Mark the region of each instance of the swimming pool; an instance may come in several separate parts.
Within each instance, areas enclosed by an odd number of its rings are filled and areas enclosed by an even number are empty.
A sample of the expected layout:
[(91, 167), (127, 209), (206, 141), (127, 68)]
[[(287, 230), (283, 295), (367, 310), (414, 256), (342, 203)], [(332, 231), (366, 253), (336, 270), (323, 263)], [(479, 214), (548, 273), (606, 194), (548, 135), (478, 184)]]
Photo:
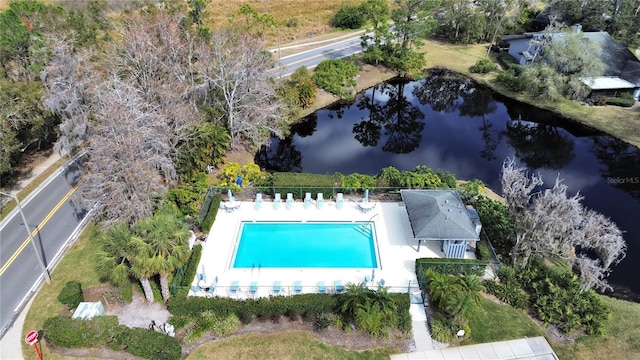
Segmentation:
[(378, 268), (378, 263), (376, 251), (375, 227), (373, 222), (242, 222), (232, 264), (232, 268), (369, 268)]

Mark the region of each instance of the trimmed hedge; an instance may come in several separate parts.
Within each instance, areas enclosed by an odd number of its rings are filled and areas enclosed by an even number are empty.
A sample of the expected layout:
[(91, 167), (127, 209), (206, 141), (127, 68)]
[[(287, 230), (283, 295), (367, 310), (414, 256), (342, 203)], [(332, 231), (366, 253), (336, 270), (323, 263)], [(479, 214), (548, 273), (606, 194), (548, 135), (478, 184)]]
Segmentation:
[(263, 314), (276, 314), (285, 315), (292, 310), (301, 315), (309, 310), (313, 310), (318, 313), (323, 312), (329, 313), (333, 311), (336, 303), (334, 297), (329, 294), (302, 294), (288, 297), (280, 296), (274, 296), (266, 298), (250, 299), (243, 301), (239, 301), (234, 299), (219, 297), (210, 298), (198, 297), (174, 297), (170, 298), (167, 304), (169, 311), (175, 316), (182, 316), (195, 317), (199, 316), (203, 313), (209, 311), (217, 315), (223, 316), (234, 314), (241, 318), (247, 314), (254, 316), (259, 316)]
[(467, 259), (435, 258), (421, 258), (416, 260), (416, 272), (419, 277), (423, 277), (424, 272), (429, 269), (440, 273), (454, 275), (461, 275), (465, 276), (470, 275), (476, 275), (480, 277), (484, 276), (486, 266), (490, 263), (487, 261)]
[(107, 347), (113, 350), (125, 352), (148, 359), (171, 360), (178, 360), (182, 354), (182, 350), (178, 340), (163, 334), (151, 330), (138, 328), (132, 329), (118, 324), (118, 316), (98, 316), (89, 320), (75, 319), (63, 316), (47, 318), (43, 325), (44, 335), (50, 343), (58, 347), (71, 348), (82, 348)]
[(177, 271), (172, 284), (172, 292), (174, 296), (187, 296), (191, 284), (197, 273), (198, 268), (197, 268), (201, 258), (202, 250), (202, 244), (196, 244), (193, 248), (188, 262), (185, 264)]
[(152, 330), (140, 328), (135, 328), (131, 329), (127, 328), (119, 333), (115, 337), (113, 345), (117, 347), (123, 347), (125, 352), (148, 359), (159, 360), (176, 360), (181, 358), (182, 350), (179, 341), (174, 338)]
[(59, 316), (46, 319), (43, 328), (46, 338), (52, 343), (57, 346), (68, 348), (95, 347), (104, 346), (111, 342), (117, 333), (121, 331), (117, 316), (97, 316), (90, 320), (74, 319), (64, 316)]
[(624, 107), (631, 107), (635, 104), (635, 100), (633, 98), (631, 94), (624, 93), (626, 94), (623, 94), (619, 97), (611, 97), (606, 99), (606, 104), (608, 105), (612, 105)]
[(58, 295), (57, 299), (63, 304), (67, 305), (68, 309), (74, 309), (84, 300), (83, 296), (82, 289), (80, 282), (76, 281), (68, 281), (65, 285), (61, 290)]
[(209, 207), (200, 227), (201, 231), (207, 232), (210, 230), (215, 220), (219, 207), (220, 207), (221, 197), (219, 194), (215, 194), (210, 203)]

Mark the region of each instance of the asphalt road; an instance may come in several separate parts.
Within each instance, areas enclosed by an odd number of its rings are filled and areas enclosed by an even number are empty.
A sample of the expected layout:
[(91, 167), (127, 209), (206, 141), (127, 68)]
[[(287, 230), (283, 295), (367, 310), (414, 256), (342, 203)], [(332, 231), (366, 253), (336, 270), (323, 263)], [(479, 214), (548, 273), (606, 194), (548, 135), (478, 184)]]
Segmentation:
[[(36, 245), (45, 265), (51, 269), (59, 259), (69, 238), (87, 215), (86, 209), (76, 205), (72, 201), (74, 192), (80, 176), (79, 168), (74, 162), (59, 171), (53, 179), (27, 200), (22, 202), (23, 211), (33, 235)], [(4, 335), (28, 299), (34, 294), (44, 277), (33, 247), (29, 240), (27, 232), (19, 212), (14, 212), (2, 221), (0, 233), (0, 338)]]
[(305, 66), (310, 69), (316, 67), (322, 60), (343, 58), (362, 51), (361, 41), (360, 36), (350, 38), (341, 40), (334, 42), (330, 42), (310, 50), (280, 58), (281, 67), (275, 71), (280, 71), (283, 77), (291, 75), (298, 67)]

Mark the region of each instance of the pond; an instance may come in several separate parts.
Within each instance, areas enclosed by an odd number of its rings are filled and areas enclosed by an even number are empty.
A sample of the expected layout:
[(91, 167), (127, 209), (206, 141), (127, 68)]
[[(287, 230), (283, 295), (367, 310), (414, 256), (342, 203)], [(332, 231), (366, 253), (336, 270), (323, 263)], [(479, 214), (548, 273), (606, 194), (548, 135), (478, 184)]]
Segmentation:
[(499, 172), (506, 157), (515, 157), (518, 163), (542, 175), (546, 186), (552, 186), (558, 175), (574, 194), (577, 190), (585, 197), (583, 204), (612, 218), (623, 231), (628, 247), (626, 258), (615, 267), (609, 279), (619, 296), (630, 291), (630, 297), (640, 298), (640, 283), (636, 276), (640, 267), (640, 150), (617, 139), (553, 115), (549, 112), (502, 97), (462, 76), (448, 72), (436, 72), (423, 80), (411, 82), (396, 80), (384, 83), (360, 93), (352, 104), (337, 105), (320, 110), (293, 126), (291, 135), (284, 140), (272, 139), (269, 147), (256, 154), (255, 161), (266, 170), (332, 174), (336, 172), (376, 174), (384, 167), (392, 166), (400, 170), (411, 170), (418, 165), (425, 165), (433, 169), (451, 172), (459, 179), (480, 179), (491, 189), (500, 193)]

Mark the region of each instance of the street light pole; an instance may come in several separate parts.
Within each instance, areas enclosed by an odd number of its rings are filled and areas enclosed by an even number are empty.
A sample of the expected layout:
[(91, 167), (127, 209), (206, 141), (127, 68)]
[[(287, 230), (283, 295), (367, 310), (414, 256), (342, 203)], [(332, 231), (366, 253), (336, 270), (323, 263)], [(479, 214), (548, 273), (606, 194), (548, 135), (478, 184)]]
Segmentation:
[(279, 29), (280, 28), (276, 27), (277, 33), (277, 37), (278, 37), (277, 41), (278, 51), (278, 62), (279, 74), (279, 78), (282, 79), (282, 70), (281, 57), (280, 38), (280, 34)]
[(12, 198), (16, 201), (17, 207), (22, 219), (30, 241), (34, 249), (35, 253), (43, 274), (47, 283), (50, 283), (51, 279), (41, 256), (36, 245), (35, 240), (31, 231), (28, 224), (25, 216), (20, 202), (17, 196), (9, 193), (0, 192), (0, 196), (1, 195), (7, 196)]

